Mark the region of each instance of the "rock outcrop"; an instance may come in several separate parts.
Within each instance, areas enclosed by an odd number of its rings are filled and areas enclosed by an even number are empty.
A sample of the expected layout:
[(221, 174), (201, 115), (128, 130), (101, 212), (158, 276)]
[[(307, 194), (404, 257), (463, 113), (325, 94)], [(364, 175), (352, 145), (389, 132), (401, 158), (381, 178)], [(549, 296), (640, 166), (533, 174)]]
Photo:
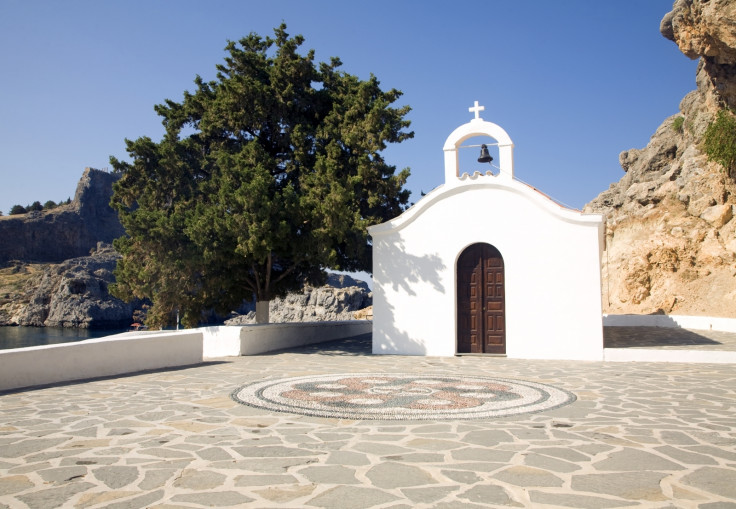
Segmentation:
[(118, 219), (117, 213), (109, 205), (112, 194), (112, 185), (120, 177), (116, 174), (90, 168), (86, 168), (79, 182), (72, 203), (51, 210), (11, 216), (0, 216), (0, 267), (13, 260), (28, 262), (55, 263), (72, 258), (88, 255), (98, 242), (110, 243), (113, 239), (124, 235), (124, 230)]
[(606, 250), (603, 261), (603, 293), (604, 313), (651, 313), (655, 312), (736, 317), (736, 182), (718, 163), (710, 162), (700, 149), (704, 133), (721, 108), (736, 108), (736, 3), (729, 0), (678, 0), (663, 20), (660, 28), (663, 35), (676, 43), (689, 58), (701, 57), (697, 73), (697, 88), (681, 101), (679, 114), (666, 119), (654, 134), (646, 148), (624, 151), (619, 158), (626, 175), (585, 207), (587, 212), (601, 212), (607, 216)]
[[(270, 320), (272, 323), (353, 320), (355, 312), (372, 305), (372, 295), (366, 283), (344, 275), (331, 274), (328, 278), (326, 285), (319, 287), (306, 286), (302, 292), (289, 293), (286, 297), (273, 299), (269, 305)], [(225, 321), (225, 325), (241, 325), (255, 323), (255, 311), (245, 309), (246, 313)]]
[[(131, 324), (134, 306), (123, 302), (111, 296), (108, 291), (108, 285), (114, 281), (113, 271), (120, 256), (108, 245), (100, 245), (98, 250), (89, 256), (70, 259), (58, 264), (42, 265), (18, 290), (17, 295), (9, 296), (0, 306), (0, 325), (15, 325), (86, 328), (125, 328)], [(26, 266), (20, 266), (18, 270), (28, 270)]]
[[(88, 328), (127, 328), (135, 321), (134, 317), (142, 307), (140, 302), (126, 303), (110, 295), (107, 287), (115, 281), (113, 272), (120, 255), (108, 245), (100, 244), (97, 250), (89, 256), (71, 259), (58, 264), (20, 264), (0, 270), (0, 327), (13, 325)], [(319, 287), (307, 287), (301, 292), (293, 292), (282, 298), (274, 299), (269, 306), (271, 323), (318, 321), (335, 321), (372, 318), (372, 294), (367, 284), (346, 275), (329, 275), (326, 285)], [(242, 313), (227, 320), (225, 325), (241, 325), (255, 323), (254, 304), (244, 303)], [(364, 314), (357, 318), (354, 313), (361, 310)]]

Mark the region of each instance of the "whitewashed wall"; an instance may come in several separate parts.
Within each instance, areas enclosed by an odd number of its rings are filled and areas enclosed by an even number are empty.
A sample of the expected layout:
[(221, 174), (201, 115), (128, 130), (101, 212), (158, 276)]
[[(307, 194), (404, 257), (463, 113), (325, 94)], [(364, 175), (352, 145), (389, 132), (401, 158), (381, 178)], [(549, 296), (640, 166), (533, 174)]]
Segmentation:
[(69, 343), (38, 346), (0, 351), (0, 391), (10, 389), (92, 378), (111, 376), (142, 371), (198, 364), (202, 362), (202, 352), (203, 334), (195, 329), (179, 331), (166, 331), (124, 334)]
[(603, 315), (603, 322), (604, 326), (626, 326), (680, 328), (703, 330), (710, 330), (736, 333), (736, 319), (732, 318), (701, 316), (671, 315), (641, 315), (624, 314), (620, 315)]
[(293, 323), (235, 326), (207, 327), (177, 331), (152, 331), (132, 332), (76, 342), (5, 350), (0, 350), (0, 391), (102, 377), (199, 364), (208, 359), (231, 356), (250, 355), (351, 337), (371, 333), (371, 322), (363, 320), (354, 321)]
[(370, 321), (360, 320), (350, 321), (318, 322), (304, 322), (265, 324), (257, 324), (239, 327), (233, 326), (217, 326), (203, 328), (204, 336), (203, 357), (206, 359), (227, 356), (253, 355), (295, 347), (319, 343), (371, 333), (372, 327)]
[(600, 260), (603, 238), (603, 218), (599, 215), (587, 215), (561, 207), (529, 186), (508, 178), (478, 175), (457, 179), (438, 188), (395, 220), (369, 228), (374, 250), (374, 296), (373, 353), (447, 356), (456, 354), (456, 262), (463, 249), (481, 241), (495, 246), (504, 257), (507, 337), (507, 357), (517, 358), (601, 360), (603, 353)]

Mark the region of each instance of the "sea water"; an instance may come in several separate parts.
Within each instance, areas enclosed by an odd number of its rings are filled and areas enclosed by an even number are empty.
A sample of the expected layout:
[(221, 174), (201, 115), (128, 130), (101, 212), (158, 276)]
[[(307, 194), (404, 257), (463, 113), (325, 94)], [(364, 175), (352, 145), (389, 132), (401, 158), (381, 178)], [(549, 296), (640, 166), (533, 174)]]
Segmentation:
[(127, 331), (129, 329), (87, 329), (44, 327), (0, 326), (0, 349), (8, 349), (81, 341), (86, 339), (97, 338), (116, 334)]

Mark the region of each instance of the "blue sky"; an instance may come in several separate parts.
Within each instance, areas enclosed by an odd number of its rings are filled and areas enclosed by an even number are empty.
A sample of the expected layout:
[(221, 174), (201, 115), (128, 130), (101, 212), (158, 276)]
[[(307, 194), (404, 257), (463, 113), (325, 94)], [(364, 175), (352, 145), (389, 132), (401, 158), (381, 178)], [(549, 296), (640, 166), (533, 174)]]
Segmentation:
[(569, 205), (578, 209), (623, 176), (617, 154), (630, 148), (642, 148), (664, 118), (677, 113), (680, 100), (695, 87), (695, 65), (658, 32), (660, 20), (671, 8), (673, 0), (561, 1), (510, 1), (422, 2), (374, 0), (370, 2), (181, 0), (68, 1), (0, 0), (0, 141), (0, 211), (7, 214), (12, 205), (70, 198), (85, 167), (109, 168), (109, 155), (126, 159), (124, 139), (147, 135), (160, 140), (163, 129), (152, 107), (166, 99), (180, 100), (184, 90), (193, 90), (193, 77), (215, 78), (215, 65), (224, 59), (226, 40), (237, 40), (251, 32), (267, 35), (284, 20), (290, 33), (305, 35), (304, 51), (314, 48), (318, 62), (338, 55), (346, 71), (365, 79), (373, 72), (385, 87), (403, 90), (401, 105), (408, 104), (415, 138), (389, 149), (385, 157), (399, 169), (410, 166), (412, 174), (408, 184), (413, 200), (444, 182), (442, 145), (453, 129), (473, 118), (467, 109), (477, 100), (486, 108), (481, 117), (502, 126), (514, 141), (515, 176)]

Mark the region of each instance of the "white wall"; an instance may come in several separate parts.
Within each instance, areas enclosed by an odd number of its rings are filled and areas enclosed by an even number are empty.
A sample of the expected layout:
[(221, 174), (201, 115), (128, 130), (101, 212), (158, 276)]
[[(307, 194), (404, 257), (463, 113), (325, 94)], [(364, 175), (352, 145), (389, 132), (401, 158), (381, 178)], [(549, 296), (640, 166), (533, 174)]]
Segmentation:
[(484, 242), (495, 246), (505, 258), (507, 357), (524, 358), (601, 360), (603, 353), (600, 264), (603, 221), (600, 215), (586, 215), (560, 207), (537, 191), (517, 181), (489, 176), (463, 179), (438, 188), (395, 220), (370, 228), (374, 250), (374, 292), (373, 353), (450, 356), (456, 354), (456, 261), (463, 250), (471, 244)]
[(184, 330), (141, 334), (126, 334), (77, 342), (4, 350), (0, 350), (0, 390), (4, 390), (98, 377), (117, 375), (155, 369), (197, 364), (202, 361), (202, 350), (203, 334), (197, 330)]
[[(684, 346), (680, 349), (644, 348), (645, 347), (627, 348), (604, 348), (604, 360), (615, 362), (665, 362), (730, 364), (736, 362), (736, 352), (724, 350), (703, 350), (691, 349)], [(736, 332), (736, 319), (719, 317), (671, 315), (603, 315), (603, 325), (608, 327), (623, 326), (675, 328), (684, 328), (698, 330), (709, 330), (727, 332)]]
[(603, 315), (603, 322), (604, 326), (636, 326), (675, 327), (702, 330), (712, 330), (726, 332), (736, 332), (736, 319), (732, 318), (700, 316), (666, 315), (637, 315), (625, 314), (623, 315)]
[(205, 359), (231, 356), (250, 355), (355, 336), (371, 332), (371, 321), (321, 322), (211, 327), (178, 331), (151, 331), (127, 333), (77, 342), (4, 350), (0, 350), (0, 391), (85, 379), (119, 375), (143, 371), (200, 364)]
[(627, 348), (608, 348), (604, 349), (604, 361), (611, 362), (666, 362), (689, 363), (730, 364), (736, 364), (736, 352), (732, 351), (702, 350), (695, 350), (684, 347), (681, 349), (675, 349), (669, 350), (665, 349)]
[(200, 329), (204, 335), (202, 356), (204, 359), (231, 356), (237, 356), (241, 355), (240, 342), (241, 332), (244, 327), (238, 326), (209, 326)]
[(227, 356), (252, 355), (334, 340), (370, 333), (372, 329), (372, 325), (370, 321), (361, 320), (336, 322), (312, 322), (267, 324), (243, 326), (228, 326), (208, 327), (203, 329), (205, 335), (203, 355), (204, 359)]

